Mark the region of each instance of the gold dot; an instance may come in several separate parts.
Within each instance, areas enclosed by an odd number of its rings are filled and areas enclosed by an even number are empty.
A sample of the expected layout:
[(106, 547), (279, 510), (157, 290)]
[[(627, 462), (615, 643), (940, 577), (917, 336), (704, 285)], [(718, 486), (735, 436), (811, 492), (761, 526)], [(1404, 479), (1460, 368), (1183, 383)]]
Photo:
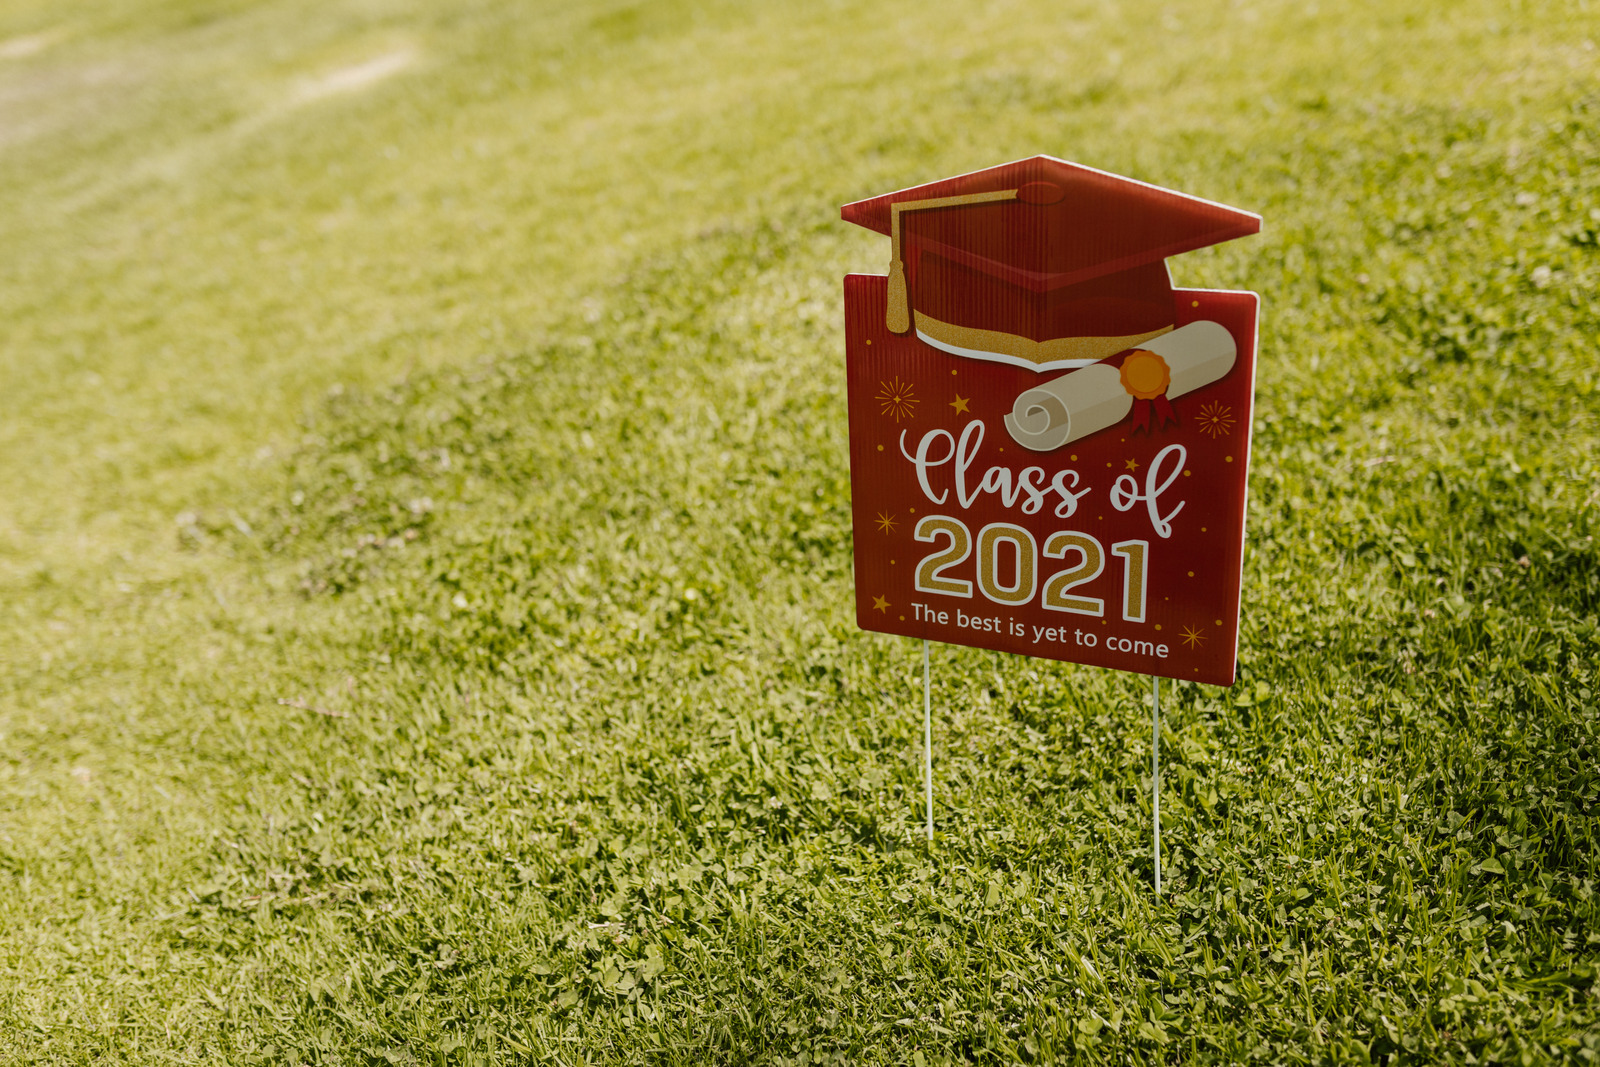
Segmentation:
[(1189, 577), (1194, 577), (1194, 572), (1192, 571), (1187, 572), (1187, 573)]
[(1219, 626), (1223, 626), (1223, 621), (1220, 619), (1215, 620), (1215, 625)]
[(956, 369), (952, 369), (951, 373), (954, 377), (958, 373)]
[(892, 560), (890, 561), (891, 565), (895, 565), (896, 561), (894, 560)]
[(1225, 456), (1225, 462), (1231, 463), (1233, 461), (1233, 457), (1229, 456)]
[(1155, 624), (1154, 629), (1159, 632), (1162, 628), (1160, 624)]
[(1113, 466), (1113, 462), (1107, 462), (1106, 466), (1109, 468)]
[(1199, 306), (1199, 302), (1197, 301), (1192, 301), (1191, 306), (1192, 307), (1197, 307)]
[(910, 508), (909, 511), (911, 513), (915, 513), (915, 508)]
[(1004, 448), (1002, 447), (1001, 447), (997, 450), (1000, 452), (1004, 452)]
[(873, 343), (872, 342), (869, 338), (865, 343), (869, 346)]
[(905, 621), (905, 616), (900, 616), (900, 621)]
[(1207, 532), (1207, 528), (1203, 527), (1202, 526), (1201, 531), (1202, 532)]
[(883, 451), (885, 446), (881, 445), (881, 444), (877, 446), (877, 450), (879, 451)]
[(1103, 516), (1097, 516), (1097, 521), (1103, 521)]
[[(1188, 477), (1192, 475), (1192, 470), (1186, 470), (1183, 472), (1185, 477)], [(882, 446), (880, 446), (881, 451)]]
[(1103, 625), (1107, 625), (1109, 624), (1108, 620), (1101, 620), (1103, 621)]
[(1077, 461), (1078, 458), (1076, 454), (1072, 454), (1070, 457), (1071, 462), (1072, 461)]

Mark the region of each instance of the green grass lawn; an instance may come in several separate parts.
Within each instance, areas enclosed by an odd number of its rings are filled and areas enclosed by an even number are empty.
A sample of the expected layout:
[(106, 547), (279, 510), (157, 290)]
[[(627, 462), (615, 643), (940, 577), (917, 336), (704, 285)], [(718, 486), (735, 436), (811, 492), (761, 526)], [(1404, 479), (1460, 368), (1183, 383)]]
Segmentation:
[[(145, 2), (62, 5), (11, 0), (0, 7), (0, 1063), (58, 1064), (1592, 1062), (1600, 1058), (1600, 548), (1600, 18), (1592, 2), (1105, 4), (871, 5)], [(921, 841), (920, 646), (853, 628), (840, 277), (887, 264), (887, 243), (838, 220), (841, 203), (1042, 151), (1260, 212), (1263, 234), (1172, 262), (1178, 284), (1259, 290), (1263, 316), (1240, 683), (1230, 691), (1179, 683), (1164, 712), (1166, 895), (1151, 894), (1148, 690), (1139, 678), (946, 646), (934, 648), (936, 844)]]

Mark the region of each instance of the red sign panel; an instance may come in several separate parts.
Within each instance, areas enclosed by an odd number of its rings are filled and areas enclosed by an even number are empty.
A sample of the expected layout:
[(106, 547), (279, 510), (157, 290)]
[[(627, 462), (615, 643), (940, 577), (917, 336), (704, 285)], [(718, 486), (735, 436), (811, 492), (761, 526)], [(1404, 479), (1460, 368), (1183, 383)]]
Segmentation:
[(1256, 294), (1171, 288), (1163, 257), (1258, 230), (1256, 216), (1049, 158), (1038, 157), (848, 206), (844, 217), (889, 234), (894, 248), (889, 276), (850, 275), (845, 280), (847, 372), (858, 624), (865, 629), (1223, 685), (1234, 681), (1256, 342)]

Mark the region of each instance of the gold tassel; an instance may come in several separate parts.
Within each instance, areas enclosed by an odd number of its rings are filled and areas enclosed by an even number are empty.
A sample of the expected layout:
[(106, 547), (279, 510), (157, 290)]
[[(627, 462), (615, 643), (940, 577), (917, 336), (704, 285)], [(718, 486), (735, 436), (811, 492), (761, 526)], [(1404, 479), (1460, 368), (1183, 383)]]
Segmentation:
[(910, 312), (906, 278), (902, 261), (897, 258), (890, 265), (888, 277), (886, 324), (888, 331), (895, 334), (904, 334), (910, 330)]
[(901, 211), (906, 210), (923, 210), (1013, 200), (1017, 198), (1017, 190), (999, 190), (985, 193), (970, 194), (915, 201), (901, 201), (890, 205), (892, 257), (887, 282), (886, 327), (890, 333), (903, 334), (911, 329), (911, 311), (901, 245)]

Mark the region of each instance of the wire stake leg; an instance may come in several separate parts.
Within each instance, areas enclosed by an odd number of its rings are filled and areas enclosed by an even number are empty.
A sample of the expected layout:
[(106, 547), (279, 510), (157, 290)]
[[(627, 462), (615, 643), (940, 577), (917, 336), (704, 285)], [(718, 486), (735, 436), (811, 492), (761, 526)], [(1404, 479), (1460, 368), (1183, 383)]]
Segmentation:
[(929, 641), (925, 638), (923, 642), (924, 678), (924, 738), (927, 838), (931, 846), (934, 833), (931, 738), (931, 691), (929, 665)]
[(1160, 697), (1159, 677), (1152, 675), (1152, 782), (1154, 825), (1154, 881), (1156, 897), (1160, 897), (1162, 882), (1161, 867), (1160, 779), (1159, 762), (1160, 741), (1159, 706)]

